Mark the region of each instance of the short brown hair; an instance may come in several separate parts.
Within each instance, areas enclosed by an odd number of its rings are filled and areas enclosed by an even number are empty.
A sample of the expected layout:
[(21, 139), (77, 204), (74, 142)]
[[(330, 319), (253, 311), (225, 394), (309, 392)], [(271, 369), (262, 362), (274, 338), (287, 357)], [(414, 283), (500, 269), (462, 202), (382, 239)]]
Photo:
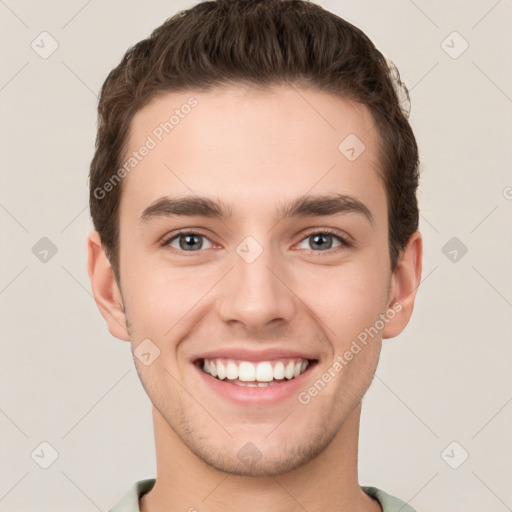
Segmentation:
[(111, 187), (107, 194), (97, 194), (122, 164), (133, 116), (156, 96), (167, 92), (188, 90), (209, 91), (220, 85), (248, 85), (260, 87), (291, 83), (329, 93), (363, 104), (369, 109), (378, 131), (380, 164), (386, 190), (389, 228), (388, 238), (391, 270), (395, 270), (400, 252), (418, 226), (419, 215), (416, 194), (419, 178), (419, 161), (417, 145), (400, 92), (408, 102), (408, 93), (395, 66), (387, 60), (362, 31), (333, 13), (308, 0), (219, 0), (202, 2), (168, 19), (146, 38), (128, 49), (118, 66), (110, 72), (101, 89), (98, 107), (98, 129), (94, 156), (90, 168), (90, 209), (92, 218), (119, 283), (119, 221), (118, 214), (122, 185)]

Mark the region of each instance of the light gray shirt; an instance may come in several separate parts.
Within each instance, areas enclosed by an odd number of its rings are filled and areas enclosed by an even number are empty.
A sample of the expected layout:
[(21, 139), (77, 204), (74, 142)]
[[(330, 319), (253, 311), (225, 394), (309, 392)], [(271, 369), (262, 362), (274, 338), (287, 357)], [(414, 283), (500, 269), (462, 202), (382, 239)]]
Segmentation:
[[(157, 480), (152, 478), (138, 481), (132, 486), (121, 499), (109, 512), (140, 512), (139, 501), (142, 495), (151, 490)], [(404, 502), (397, 498), (392, 496), (377, 488), (368, 486), (361, 486), (362, 489), (365, 493), (374, 498), (379, 502), (384, 512), (416, 512), (414, 509)]]

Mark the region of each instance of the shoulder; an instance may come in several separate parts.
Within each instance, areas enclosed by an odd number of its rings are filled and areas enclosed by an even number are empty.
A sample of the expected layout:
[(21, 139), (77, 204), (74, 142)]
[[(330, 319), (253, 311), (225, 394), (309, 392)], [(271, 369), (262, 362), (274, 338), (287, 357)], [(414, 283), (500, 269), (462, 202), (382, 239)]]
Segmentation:
[(114, 507), (109, 510), (109, 512), (140, 512), (139, 505), (139, 500), (142, 495), (152, 489), (156, 481), (155, 477), (154, 478), (146, 479), (135, 482), (123, 496), (119, 502)]
[(390, 495), (383, 491), (375, 487), (367, 486), (361, 486), (361, 488), (365, 493), (374, 498), (379, 502), (384, 512), (416, 512), (413, 508), (401, 500), (395, 497)]

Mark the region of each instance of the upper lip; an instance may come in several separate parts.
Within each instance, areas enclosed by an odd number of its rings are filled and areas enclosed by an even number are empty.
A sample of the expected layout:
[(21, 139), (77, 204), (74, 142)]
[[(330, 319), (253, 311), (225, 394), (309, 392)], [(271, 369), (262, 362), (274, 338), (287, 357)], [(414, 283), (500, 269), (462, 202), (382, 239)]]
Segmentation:
[(315, 360), (316, 358), (311, 355), (304, 352), (282, 348), (271, 348), (263, 350), (252, 350), (245, 348), (230, 347), (230, 348), (212, 350), (193, 357), (192, 360), (195, 361), (202, 359), (211, 359), (222, 358), (247, 361), (255, 362), (268, 361), (276, 359), (291, 358), (300, 358), (310, 360)]

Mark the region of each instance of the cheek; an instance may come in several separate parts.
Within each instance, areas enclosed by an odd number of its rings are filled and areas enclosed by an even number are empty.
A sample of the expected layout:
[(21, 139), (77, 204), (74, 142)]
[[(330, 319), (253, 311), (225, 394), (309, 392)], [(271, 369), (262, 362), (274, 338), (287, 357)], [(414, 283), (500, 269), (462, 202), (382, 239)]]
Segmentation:
[(201, 309), (202, 299), (212, 287), (219, 278), (210, 271), (199, 272), (198, 268), (175, 268), (150, 265), (146, 262), (130, 275), (130, 280), (123, 289), (128, 303), (128, 310), (130, 314), (130, 321), (137, 331), (147, 337), (153, 336), (156, 340), (163, 340), (174, 333), (173, 328), (179, 324), (187, 325), (189, 318), (193, 318), (195, 312)]
[(377, 260), (372, 263), (354, 259), (354, 261), (319, 272), (315, 270), (305, 271), (296, 276), (296, 281), (299, 285), (299, 297), (309, 298), (305, 301), (309, 308), (321, 318), (326, 326), (326, 334), (338, 341), (341, 346), (349, 342), (361, 332), (374, 325), (386, 304), (388, 283), (381, 265)]

